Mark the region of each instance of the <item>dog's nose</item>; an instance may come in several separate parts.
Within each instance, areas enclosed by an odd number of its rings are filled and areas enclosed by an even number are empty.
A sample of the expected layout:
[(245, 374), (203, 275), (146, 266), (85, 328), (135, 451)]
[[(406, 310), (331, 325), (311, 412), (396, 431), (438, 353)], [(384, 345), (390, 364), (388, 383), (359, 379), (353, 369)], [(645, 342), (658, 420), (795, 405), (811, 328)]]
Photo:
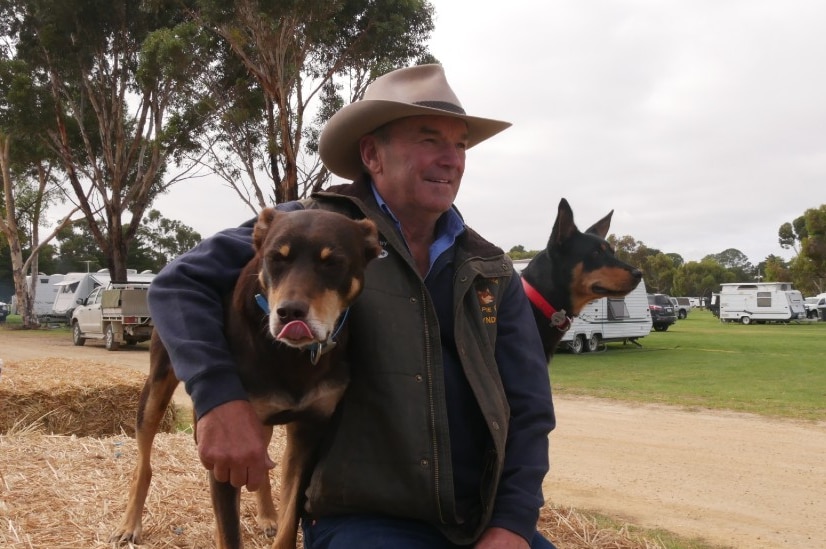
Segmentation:
[(307, 316), (309, 311), (309, 307), (306, 303), (299, 301), (283, 301), (276, 309), (276, 313), (279, 319), (280, 320), (285, 323), (297, 320), (304, 320)]
[(637, 280), (641, 279), (643, 275), (642, 271), (638, 269), (633, 269), (631, 272), (631, 276)]

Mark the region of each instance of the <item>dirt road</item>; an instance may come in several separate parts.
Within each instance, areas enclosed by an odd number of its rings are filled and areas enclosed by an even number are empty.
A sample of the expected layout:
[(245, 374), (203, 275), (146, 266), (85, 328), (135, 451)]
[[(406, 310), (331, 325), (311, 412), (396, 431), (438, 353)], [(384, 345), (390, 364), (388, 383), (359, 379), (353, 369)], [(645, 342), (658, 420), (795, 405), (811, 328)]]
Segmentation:
[[(826, 549), (826, 425), (766, 419), (751, 415), (704, 411), (687, 411), (661, 406), (631, 406), (604, 400), (556, 396), (558, 427), (551, 437), (552, 470), (545, 483), (545, 496), (556, 504), (600, 511), (639, 526), (657, 527), (688, 536), (699, 536), (715, 543), (740, 548), (767, 548)], [(148, 355), (146, 344), (108, 353), (100, 343), (90, 342), (84, 347), (73, 347), (68, 334), (56, 337), (0, 329), (0, 357), (7, 362), (52, 356), (110, 362), (114, 365), (147, 371)], [(179, 402), (188, 403), (188, 398), (179, 387)]]

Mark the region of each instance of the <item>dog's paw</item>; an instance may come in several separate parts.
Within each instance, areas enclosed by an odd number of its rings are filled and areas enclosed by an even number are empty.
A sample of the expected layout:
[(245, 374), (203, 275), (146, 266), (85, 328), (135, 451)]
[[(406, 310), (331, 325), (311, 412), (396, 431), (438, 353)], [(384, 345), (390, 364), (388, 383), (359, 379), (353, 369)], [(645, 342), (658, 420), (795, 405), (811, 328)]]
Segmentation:
[(267, 538), (273, 538), (276, 536), (278, 529), (277, 525), (277, 521), (273, 519), (261, 517), (256, 517), (256, 520), (259, 526)]
[(121, 529), (113, 533), (109, 538), (109, 542), (116, 546), (124, 546), (141, 545), (141, 531), (125, 531)]

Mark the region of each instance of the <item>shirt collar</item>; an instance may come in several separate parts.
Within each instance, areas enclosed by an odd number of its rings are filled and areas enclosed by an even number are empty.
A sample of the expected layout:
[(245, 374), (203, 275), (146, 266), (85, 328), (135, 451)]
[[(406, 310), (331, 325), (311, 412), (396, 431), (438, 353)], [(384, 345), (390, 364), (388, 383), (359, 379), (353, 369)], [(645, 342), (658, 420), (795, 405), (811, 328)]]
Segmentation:
[[(455, 242), (456, 238), (465, 231), (465, 224), (461, 216), (455, 206), (451, 206), (451, 208), (442, 215), (437, 222), (435, 238), (429, 249), (429, 259), (431, 268), (440, 255), (449, 249)], [(404, 235), (401, 229), (401, 224), (385, 201), (381, 196), (371, 180), (371, 189), (376, 200), (380, 208), (393, 222), (403, 239)]]

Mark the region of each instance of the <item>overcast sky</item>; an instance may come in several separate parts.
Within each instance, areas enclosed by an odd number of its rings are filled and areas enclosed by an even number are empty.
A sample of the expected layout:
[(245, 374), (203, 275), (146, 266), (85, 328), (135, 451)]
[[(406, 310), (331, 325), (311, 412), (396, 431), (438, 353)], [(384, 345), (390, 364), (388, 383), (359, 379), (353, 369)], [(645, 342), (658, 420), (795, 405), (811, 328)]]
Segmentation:
[[(826, 3), (822, 0), (508, 0), (431, 0), (436, 12), (431, 51), (445, 67), (449, 81), (469, 114), (513, 121), (514, 127), (468, 151), (466, 171), (457, 204), (469, 225), (506, 250), (517, 244), (538, 250), (546, 244), (560, 198), (569, 200), (581, 230), (614, 209), (611, 233), (631, 236), (649, 247), (680, 254), (687, 262), (731, 248), (740, 249), (755, 265), (769, 255), (792, 256), (777, 243), (778, 226), (826, 202)], [(218, 183), (197, 192), (186, 182), (156, 204), (166, 217), (179, 219), (206, 236), (251, 216)]]

